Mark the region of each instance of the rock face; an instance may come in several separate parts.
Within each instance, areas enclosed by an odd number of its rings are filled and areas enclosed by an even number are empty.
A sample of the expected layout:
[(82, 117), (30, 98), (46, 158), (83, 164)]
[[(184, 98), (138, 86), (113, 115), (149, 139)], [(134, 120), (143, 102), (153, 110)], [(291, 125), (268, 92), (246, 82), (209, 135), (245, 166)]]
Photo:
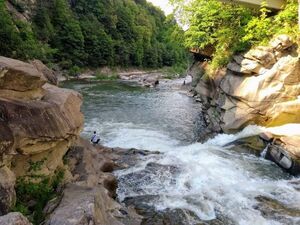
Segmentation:
[[(298, 113), (300, 109), (300, 62), (296, 44), (287, 35), (281, 35), (270, 42), (270, 47), (257, 47), (242, 55), (234, 56), (233, 60), (228, 65), (226, 70), (217, 71), (216, 75), (213, 79), (204, 75), (205, 66), (202, 64), (195, 64), (192, 74), (195, 80), (198, 80), (195, 89), (196, 93), (203, 103), (208, 114), (208, 124), (211, 124), (212, 130), (222, 130), (226, 132), (234, 132), (250, 124), (256, 124), (264, 126), (273, 126), (282, 125), (288, 123), (295, 123), (300, 122), (300, 114)], [(195, 75), (195, 67), (198, 68), (198, 75)]]
[(285, 137), (281, 137), (273, 138), (273, 139), (272, 143), (268, 145), (266, 156), (266, 158), (273, 161), (285, 170), (289, 172), (294, 175), (299, 175), (300, 173), (300, 149), (299, 145), (300, 141), (300, 136), (283, 136)]
[(3, 225), (31, 225), (33, 224), (29, 222), (27, 218), (26, 218), (20, 213), (14, 212), (16, 213), (10, 213), (4, 216), (0, 217), (0, 224)]
[(13, 173), (5, 166), (4, 166), (0, 168), (0, 216), (3, 215), (4, 215), (9, 212), (10, 208), (14, 206), (16, 199), (16, 195), (14, 187), (15, 183), (15, 177)]
[[(81, 97), (77, 92), (59, 88), (53, 85), (46, 83), (49, 78), (49, 74), (45, 75), (43, 72), (50, 72), (41, 62), (35, 64), (36, 66), (19, 61), (3, 57), (0, 57), (0, 138), (0, 156), (1, 158), (0, 165), (6, 165), (18, 176), (34, 173), (31, 169), (28, 162), (33, 162), (42, 161), (43, 165), (39, 172), (45, 175), (51, 175), (62, 162), (62, 157), (66, 152), (72, 141), (76, 139), (82, 129), (83, 121), (83, 116), (80, 109), (82, 101)], [(52, 84), (56, 80), (53, 77)]]
[(79, 139), (74, 146), (70, 149), (65, 158), (68, 162), (69, 167), (72, 175), (72, 182), (65, 187), (62, 200), (59, 205), (49, 217), (46, 222), (47, 225), (103, 225), (107, 224), (114, 225), (131, 225), (140, 224), (140, 218), (134, 211), (119, 204), (112, 197), (116, 196), (117, 183), (115, 177), (110, 173), (116, 166), (113, 160), (119, 159), (113, 152), (112, 154), (112, 149), (101, 147), (96, 148), (91, 145), (85, 140)]
[(262, 156), (269, 160), (274, 162), (284, 170), (294, 175), (300, 175), (300, 136), (280, 136), (275, 134), (269, 133), (262, 133), (259, 135), (252, 136), (236, 140), (233, 142), (226, 145), (228, 147), (233, 150), (240, 152), (252, 153), (258, 156)]
[[(16, 196), (14, 188), (17, 177), (28, 175), (41, 175), (52, 176), (58, 167), (63, 166), (63, 157), (74, 140), (78, 137), (83, 125), (83, 116), (80, 110), (82, 101), (81, 97), (77, 92), (59, 88), (46, 82), (56, 83), (54, 74), (44, 65), (40, 62), (36, 61), (31, 64), (8, 58), (0, 57), (0, 215), (6, 214), (15, 204)], [(20, 224), (18, 222), (8, 224)], [(18, 217), (12, 217), (19, 220)]]
[[(202, 103), (204, 116), (207, 126), (205, 137), (221, 132), (231, 133), (239, 131), (250, 124), (254, 124), (268, 127), (272, 127), (292, 123), (300, 123), (300, 70), (299, 43), (295, 43), (288, 35), (280, 35), (270, 42), (269, 46), (260, 46), (253, 49), (242, 55), (238, 55), (234, 56), (232, 61), (228, 64), (226, 69), (216, 71), (213, 79), (205, 74), (206, 62), (196, 62), (190, 70), (190, 74), (193, 75), (194, 83), (194, 91), (198, 101)], [(300, 172), (299, 162), (300, 149), (296, 146), (300, 146), (300, 139), (294, 139), (291, 146), (285, 137), (279, 140), (277, 137), (277, 142), (269, 145), (267, 157), (291, 173), (295, 174)], [(264, 147), (258, 150), (250, 146), (257, 145), (255, 139), (240, 140), (239, 144), (244, 149), (250, 147), (250, 151), (256, 154), (260, 154)]]

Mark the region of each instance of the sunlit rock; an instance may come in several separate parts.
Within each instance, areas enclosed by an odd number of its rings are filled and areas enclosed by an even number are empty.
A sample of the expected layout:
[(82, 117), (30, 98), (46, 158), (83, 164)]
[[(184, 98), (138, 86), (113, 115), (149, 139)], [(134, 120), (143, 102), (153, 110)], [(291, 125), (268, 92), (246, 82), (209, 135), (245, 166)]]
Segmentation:
[[(83, 125), (83, 116), (80, 110), (82, 99), (79, 93), (71, 90), (62, 89), (50, 84), (46, 84), (47, 80), (55, 84), (55, 78), (50, 77), (51, 71), (42, 64), (36, 61), (36, 66), (16, 60), (3, 57), (0, 57), (0, 138), (0, 165), (7, 165), (15, 173), (17, 177), (27, 174), (39, 174), (50, 175), (54, 173), (58, 166), (62, 165), (62, 158), (73, 141), (78, 137)], [(33, 171), (30, 164), (37, 163), (42, 164), (37, 171)]]
[(291, 38), (287, 35), (280, 35), (278, 36), (270, 42), (271, 47), (275, 50), (277, 51), (281, 51), (286, 49), (290, 47), (294, 44)]
[[(300, 102), (298, 96), (300, 96), (300, 60), (294, 48), (288, 48), (294, 44), (289, 37), (284, 35), (277, 38), (271, 43), (271, 47), (257, 47), (242, 55), (234, 56), (232, 62), (228, 64), (226, 73), (219, 82), (217, 78), (211, 79), (203, 79), (204, 75), (198, 80), (195, 90), (203, 102), (207, 102), (206, 107), (208, 113), (210, 107), (216, 107), (214, 103), (217, 102), (217, 107), (221, 108), (222, 112), (219, 121), (224, 132), (234, 132), (250, 124), (256, 124), (264, 126), (277, 126), (289, 123), (295, 123), (300, 122)], [(279, 49), (290, 49), (276, 60), (274, 53)], [(277, 41), (276, 47), (274, 41)], [(279, 44), (282, 48), (278, 48)]]
[(21, 61), (8, 58), (0, 56), (0, 97), (5, 98), (16, 99), (33, 100), (37, 100), (42, 98), (44, 93), (42, 87), (46, 82), (46, 80), (41, 72), (40, 72), (32, 65), (25, 63)]

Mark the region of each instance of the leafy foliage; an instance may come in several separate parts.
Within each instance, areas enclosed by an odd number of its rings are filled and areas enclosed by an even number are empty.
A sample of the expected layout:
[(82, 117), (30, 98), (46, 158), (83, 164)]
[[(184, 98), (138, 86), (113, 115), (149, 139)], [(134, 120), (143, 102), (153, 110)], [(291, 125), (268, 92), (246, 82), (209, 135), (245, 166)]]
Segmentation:
[(43, 56), (46, 56), (48, 52), (47, 46), (45, 46), (38, 42), (38, 41), (30, 26), (26, 23), (22, 21), (14, 21), (6, 9), (5, 2), (4, 0), (0, 0), (0, 55), (13, 57), (18, 58), (26, 59), (33, 58), (39, 58), (43, 59)]
[[(0, 22), (1, 27), (0, 32), (0, 54), (16, 58), (27, 59), (38, 58), (47, 63), (57, 63), (64, 69), (70, 69), (76, 67), (82, 67), (120, 66), (125, 67), (131, 66), (156, 68), (166, 66), (171, 66), (187, 60), (186, 52), (181, 40), (176, 38), (176, 34), (183, 34), (181, 29), (177, 24), (172, 16), (166, 17), (161, 10), (144, 0), (78, 0), (74, 1), (64, 0), (37, 0), (31, 23), (22, 22), (11, 15), (5, 7), (4, 0), (0, 0), (0, 11), (1, 15)], [(22, 6), (15, 4), (19, 8), (22, 12)]]
[(187, 4), (182, 0), (170, 0), (177, 7), (177, 11), (182, 15), (181, 21), (188, 24), (189, 28), (185, 33), (185, 47), (192, 48), (204, 49), (209, 46), (215, 49), (211, 64), (213, 68), (221, 67), (227, 64), (233, 54), (247, 50), (250, 46), (267, 43), (275, 34), (289, 34), (295, 37), (300, 34), (297, 25), (298, 11), (297, 0), (288, 0), (282, 11), (275, 15), (271, 14), (267, 8), (266, 1), (263, 1), (260, 10), (251, 9), (229, 2), (225, 3), (217, 0), (194, 0)]
[(64, 176), (64, 171), (59, 170), (51, 179), (47, 177), (40, 177), (39, 181), (28, 180), (28, 178), (22, 177), (17, 180), (16, 189), (17, 200), (15, 208), (12, 210), (15, 211), (20, 212), (29, 218), (30, 221), (35, 225), (39, 225), (44, 219), (43, 209), (49, 201), (57, 195), (56, 190), (58, 186), (62, 181)]

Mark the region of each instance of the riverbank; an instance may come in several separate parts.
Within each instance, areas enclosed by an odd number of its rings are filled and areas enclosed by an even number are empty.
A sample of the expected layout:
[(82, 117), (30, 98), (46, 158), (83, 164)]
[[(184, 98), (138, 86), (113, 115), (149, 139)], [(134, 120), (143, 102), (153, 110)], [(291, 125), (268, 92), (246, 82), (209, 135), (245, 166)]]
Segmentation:
[(68, 80), (95, 80), (102, 81), (117, 80), (117, 79), (134, 81), (140, 83), (140, 84), (148, 87), (152, 87), (156, 85), (155, 83), (161, 79), (174, 79), (185, 76), (186, 70), (186, 65), (179, 65), (181, 66), (165, 67), (159, 69), (123, 68), (112, 68), (106, 67), (90, 70), (92, 69), (87, 69), (70, 73), (73, 75), (65, 75), (61, 72), (57, 72), (57, 76), (59, 77), (59, 81), (62, 82)]

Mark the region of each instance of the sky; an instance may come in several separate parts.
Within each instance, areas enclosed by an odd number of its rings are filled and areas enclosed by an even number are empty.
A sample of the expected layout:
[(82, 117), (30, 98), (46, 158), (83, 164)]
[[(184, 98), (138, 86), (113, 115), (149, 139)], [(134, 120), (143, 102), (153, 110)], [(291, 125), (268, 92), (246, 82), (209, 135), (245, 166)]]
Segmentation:
[(147, 0), (148, 2), (152, 2), (155, 6), (159, 6), (165, 13), (167, 15), (171, 13), (172, 13), (172, 7), (168, 4), (168, 0)]

